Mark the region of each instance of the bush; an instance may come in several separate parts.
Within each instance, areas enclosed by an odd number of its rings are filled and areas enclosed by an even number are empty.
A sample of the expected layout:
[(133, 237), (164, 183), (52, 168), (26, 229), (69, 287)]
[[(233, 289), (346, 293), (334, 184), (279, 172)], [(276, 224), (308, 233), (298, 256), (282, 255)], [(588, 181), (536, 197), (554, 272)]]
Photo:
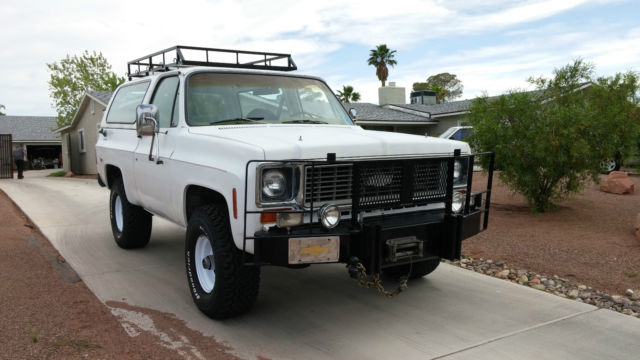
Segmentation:
[(628, 153), (636, 144), (640, 128), (638, 105), (638, 79), (635, 73), (619, 74), (613, 77), (592, 80), (593, 66), (580, 60), (556, 70), (552, 79), (532, 78), (527, 80), (537, 88), (534, 92), (513, 91), (496, 98), (481, 97), (472, 101), (468, 120), (474, 127), (474, 132), (470, 140), (475, 149), (482, 151), (494, 151), (496, 155), (496, 167), (500, 169), (500, 177), (511, 189), (524, 195), (533, 211), (542, 212), (554, 208), (558, 201), (580, 190), (587, 179), (598, 181), (601, 160), (612, 157), (616, 152)]

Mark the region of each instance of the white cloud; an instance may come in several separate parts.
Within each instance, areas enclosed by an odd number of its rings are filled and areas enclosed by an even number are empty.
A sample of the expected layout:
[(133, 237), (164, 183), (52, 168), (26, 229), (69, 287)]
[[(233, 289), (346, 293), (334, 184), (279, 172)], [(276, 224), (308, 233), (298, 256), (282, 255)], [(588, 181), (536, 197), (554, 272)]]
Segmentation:
[[(508, 31), (514, 26), (550, 17), (587, 4), (601, 4), (605, 0), (534, 0), (530, 1), (488, 0), (480, 2), (468, 0), (448, 1), (433, 0), (415, 1), (352, 1), (328, 0), (311, 2), (290, 0), (270, 1), (192, 0), (183, 2), (177, 7), (176, 2), (167, 0), (141, 1), (120, 0), (83, 2), (68, 0), (54, 1), (4, 0), (0, 5), (0, 30), (5, 41), (0, 53), (0, 102), (6, 106), (8, 114), (53, 114), (48, 96), (46, 63), (58, 61), (67, 54), (79, 54), (85, 49), (102, 51), (120, 75), (125, 74), (126, 62), (134, 58), (176, 44), (274, 51), (292, 53), (300, 68), (313, 71), (325, 69), (326, 75), (341, 85), (348, 82), (356, 87), (366, 101), (377, 102), (377, 80), (372, 76), (366, 79), (351, 78), (349, 73), (336, 75), (322, 66), (328, 57), (353, 45), (370, 46), (381, 43), (389, 43), (400, 52), (428, 40), (444, 41), (459, 34), (479, 33), (501, 29)], [(439, 54), (429, 65), (429, 69), (448, 69), (457, 73), (464, 80), (467, 94), (474, 94), (475, 89), (501, 89), (503, 84), (521, 77), (521, 71), (548, 71), (551, 63), (565, 58), (544, 44), (542, 36), (551, 36), (555, 41), (567, 44), (585, 39), (580, 33), (558, 36), (557, 32), (544, 32), (539, 36), (527, 34), (531, 39), (490, 47), (459, 51), (451, 55)], [(638, 58), (638, 37), (630, 32), (617, 45), (601, 36), (594, 46), (568, 46), (561, 51), (566, 54), (584, 54), (610, 66), (616, 66), (624, 56)], [(412, 82), (425, 78), (423, 62), (409, 60), (392, 70), (391, 76), (409, 88)], [(599, 45), (606, 46), (606, 53), (599, 49)]]

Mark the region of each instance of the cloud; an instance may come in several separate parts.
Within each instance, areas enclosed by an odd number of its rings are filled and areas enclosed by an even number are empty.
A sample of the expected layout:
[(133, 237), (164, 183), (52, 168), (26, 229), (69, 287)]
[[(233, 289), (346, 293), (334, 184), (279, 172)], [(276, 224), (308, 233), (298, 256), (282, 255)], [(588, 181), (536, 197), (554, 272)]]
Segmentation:
[[(516, 31), (518, 26), (553, 17), (587, 5), (596, 6), (610, 1), (600, 0), (536, 1), (488, 0), (480, 2), (468, 0), (381, 1), (377, 0), (357, 1), (328, 0), (312, 2), (289, 0), (270, 1), (189, 0), (176, 7), (174, 0), (137, 1), (121, 0), (82, 2), (63, 0), (52, 2), (28, 0), (3, 0), (0, 6), (0, 24), (5, 42), (0, 52), (0, 75), (3, 85), (0, 89), (0, 100), (10, 114), (53, 114), (48, 96), (46, 63), (58, 61), (68, 54), (79, 54), (85, 49), (102, 51), (118, 74), (124, 75), (127, 61), (175, 44), (272, 51), (292, 53), (300, 69), (330, 78), (373, 88), (361, 91), (364, 99), (377, 102), (377, 82), (375, 78), (360, 79), (355, 75), (360, 72), (352, 68), (339, 74), (332, 70), (336, 64), (326, 64), (330, 59), (334, 60), (350, 48), (389, 43), (401, 54), (422, 46), (429, 41), (443, 41), (486, 33), (494, 35), (497, 30)], [(467, 81), (484, 81), (487, 88), (498, 89), (494, 84), (516, 78), (519, 71), (548, 69), (549, 60), (563, 59), (541, 41), (540, 36), (558, 37), (558, 33), (547, 33), (521, 42), (517, 38), (496, 46), (467, 47), (449, 54), (431, 54), (429, 69), (450, 69), (457, 71), (470, 92), (482, 85)], [(609, 52), (604, 53), (595, 47), (567, 47), (568, 54), (583, 53), (614, 67), (621, 55), (637, 59), (637, 38), (628, 32), (625, 43), (614, 44), (598, 40)], [(399, 81), (413, 82), (424, 78), (425, 62), (408, 59), (391, 72)], [(585, 39), (579, 31), (573, 41)]]

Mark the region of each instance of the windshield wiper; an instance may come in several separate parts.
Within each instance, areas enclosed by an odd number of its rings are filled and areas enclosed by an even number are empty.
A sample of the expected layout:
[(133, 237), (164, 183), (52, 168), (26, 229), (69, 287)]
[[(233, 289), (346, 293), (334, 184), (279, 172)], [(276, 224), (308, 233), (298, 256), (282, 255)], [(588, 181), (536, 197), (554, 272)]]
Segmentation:
[(251, 123), (265, 123), (263, 122), (258, 120), (262, 120), (265, 118), (261, 117), (250, 117), (248, 118), (237, 118), (211, 122), (210, 125), (230, 124)]
[(328, 122), (321, 121), (317, 120), (304, 119), (300, 119), (298, 120), (294, 120), (284, 121), (281, 123), (302, 123), (319, 124), (328, 124)]

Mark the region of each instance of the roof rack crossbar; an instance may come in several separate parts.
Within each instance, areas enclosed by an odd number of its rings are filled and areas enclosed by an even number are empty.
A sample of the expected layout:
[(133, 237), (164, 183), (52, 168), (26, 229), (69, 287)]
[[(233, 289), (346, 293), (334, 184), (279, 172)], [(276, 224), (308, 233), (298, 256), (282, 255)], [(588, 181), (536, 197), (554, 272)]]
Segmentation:
[[(144, 77), (148, 76), (154, 72), (162, 72), (167, 71), (171, 68), (190, 66), (199, 66), (252, 69), (283, 71), (292, 71), (298, 69), (290, 54), (235, 50), (186, 46), (177, 45), (128, 62), (127, 66), (128, 70), (127, 74), (130, 80), (134, 77)], [(222, 54), (235, 54), (235, 61), (213, 61), (212, 58)], [(187, 58), (183, 50), (192, 51), (205, 60), (195, 60), (191, 58)], [(245, 56), (262, 57), (261, 59), (240, 62), (241, 55)], [(284, 62), (282, 60), (286, 60), (286, 65), (272, 64), (276, 61)], [(167, 57), (175, 54), (175, 57), (167, 59)]]

